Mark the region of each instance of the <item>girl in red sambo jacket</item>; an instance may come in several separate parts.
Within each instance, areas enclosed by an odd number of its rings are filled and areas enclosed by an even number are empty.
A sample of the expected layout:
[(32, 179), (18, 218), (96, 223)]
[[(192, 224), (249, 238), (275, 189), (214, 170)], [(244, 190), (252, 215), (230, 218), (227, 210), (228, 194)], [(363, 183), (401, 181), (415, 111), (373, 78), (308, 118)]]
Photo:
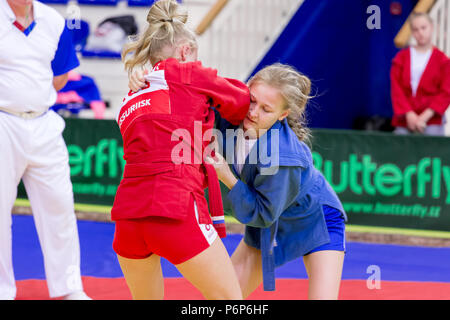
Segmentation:
[(444, 125), (444, 119), (445, 113), (450, 103), (450, 60), (444, 53), (432, 45), (433, 23), (427, 13), (412, 13), (410, 17), (410, 25), (417, 44), (400, 51), (393, 60), (391, 70), (391, 92), (394, 115), (392, 121), (396, 134), (404, 134), (415, 133), (441, 136), (445, 134)]
[[(164, 287), (159, 257), (164, 257), (176, 266), (183, 276), (195, 286), (208, 299), (241, 299), (242, 295), (237, 277), (228, 254), (220, 238), (226, 236), (219, 184), (214, 167), (204, 161), (203, 155), (211, 141), (214, 116), (213, 105), (222, 117), (235, 124), (239, 124), (246, 116), (250, 101), (249, 93), (246, 85), (240, 81), (218, 77), (215, 70), (203, 67), (197, 60), (197, 46), (194, 34), (186, 26), (187, 15), (178, 13), (178, 2), (171, 0), (160, 0), (152, 6), (148, 15), (149, 26), (140, 39), (128, 45), (123, 54), (126, 69), (130, 72), (137, 66), (142, 67), (149, 61), (154, 69), (146, 76), (147, 86), (138, 92), (131, 92), (125, 98), (117, 119), (123, 138), (125, 166), (123, 178), (118, 188), (110, 218), (116, 222), (116, 227), (113, 245), (128, 286), (134, 299), (163, 299)], [(204, 192), (208, 186), (210, 216)]]

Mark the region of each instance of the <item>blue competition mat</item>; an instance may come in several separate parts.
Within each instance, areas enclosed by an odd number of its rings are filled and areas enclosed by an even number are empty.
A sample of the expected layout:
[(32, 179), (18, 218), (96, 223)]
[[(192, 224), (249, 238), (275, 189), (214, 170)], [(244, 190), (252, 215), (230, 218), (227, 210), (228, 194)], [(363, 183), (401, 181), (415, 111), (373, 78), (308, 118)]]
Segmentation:
[[(367, 279), (370, 275), (367, 270), (369, 266), (374, 265), (380, 268), (382, 280), (401, 281), (419, 281), (450, 282), (450, 273), (448, 269), (450, 262), (450, 248), (436, 248), (348, 242), (346, 258), (344, 262), (343, 279)], [(81, 253), (81, 267), (82, 275), (105, 278), (114, 278), (123, 276), (115, 254), (111, 246), (114, 233), (114, 223), (109, 223), (82, 221), (78, 221)], [(45, 279), (43, 259), (32, 216), (13, 215), (13, 261), (16, 280), (35, 279)], [(286, 264), (275, 271), (278, 278), (306, 279), (307, 275), (302, 260), (298, 259)], [(223, 241), (229, 253), (233, 252), (242, 238), (242, 235), (229, 235)], [(175, 267), (167, 261), (162, 259), (163, 274), (167, 277), (177, 277), (181, 276)]]

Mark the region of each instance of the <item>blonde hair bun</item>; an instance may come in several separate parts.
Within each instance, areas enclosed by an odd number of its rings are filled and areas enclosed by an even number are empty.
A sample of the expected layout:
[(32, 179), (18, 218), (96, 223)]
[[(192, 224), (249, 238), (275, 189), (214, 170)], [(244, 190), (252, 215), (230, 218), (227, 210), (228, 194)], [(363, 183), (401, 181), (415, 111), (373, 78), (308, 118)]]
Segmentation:
[(147, 22), (150, 24), (180, 23), (186, 24), (188, 17), (188, 13), (180, 11), (180, 7), (177, 1), (171, 0), (161, 0), (154, 3), (149, 12), (147, 18)]
[(153, 65), (157, 62), (172, 57), (175, 47), (181, 42), (188, 43), (192, 48), (197, 48), (196, 34), (187, 27), (188, 14), (181, 9), (177, 1), (173, 0), (159, 0), (152, 5), (147, 16), (148, 25), (144, 33), (134, 38), (131, 42), (126, 44), (122, 53), (122, 59), (125, 65), (125, 69), (130, 73), (136, 67), (143, 67), (148, 61)]

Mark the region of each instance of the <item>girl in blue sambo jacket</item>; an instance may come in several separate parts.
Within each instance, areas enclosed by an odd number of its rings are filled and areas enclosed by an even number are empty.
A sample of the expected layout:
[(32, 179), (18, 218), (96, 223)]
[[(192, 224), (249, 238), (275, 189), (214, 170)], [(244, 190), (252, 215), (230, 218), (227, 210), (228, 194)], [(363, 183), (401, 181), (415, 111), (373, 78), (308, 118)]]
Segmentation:
[(275, 290), (274, 268), (302, 256), (309, 279), (308, 299), (338, 299), (345, 249), (345, 227), (346, 215), (336, 194), (318, 170), (314, 168), (310, 149), (307, 145), (309, 138), (309, 131), (304, 124), (304, 112), (310, 93), (311, 83), (309, 79), (291, 67), (279, 63), (260, 70), (249, 82), (251, 97), (251, 105), (246, 118), (239, 126), (231, 125), (216, 112), (216, 134), (220, 152), (216, 152), (214, 158), (207, 159), (215, 168), (220, 180), (230, 189), (226, 198), (231, 204), (233, 216), (239, 221), (246, 225), (244, 237), (231, 257), (239, 279), (244, 298), (249, 296), (263, 281), (265, 291)]

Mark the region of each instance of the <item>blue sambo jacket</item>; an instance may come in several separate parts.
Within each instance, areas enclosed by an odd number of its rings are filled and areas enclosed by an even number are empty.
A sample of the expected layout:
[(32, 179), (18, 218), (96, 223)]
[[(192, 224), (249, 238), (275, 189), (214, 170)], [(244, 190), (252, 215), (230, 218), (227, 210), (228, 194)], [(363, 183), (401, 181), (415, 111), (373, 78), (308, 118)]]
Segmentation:
[[(311, 152), (308, 146), (300, 141), (284, 119), (275, 123), (267, 132), (258, 139), (247, 157), (240, 175), (232, 165), (234, 173), (239, 179), (235, 186), (230, 190), (226, 198), (231, 204), (232, 214), (237, 220), (246, 225), (244, 240), (248, 245), (260, 249), (262, 254), (263, 280), (264, 290), (268, 291), (275, 290), (275, 281), (274, 268), (302, 256), (314, 249), (330, 241), (322, 205), (327, 205), (338, 209), (347, 221), (346, 215), (336, 193), (322, 175), (313, 165)], [(236, 139), (235, 129), (239, 127), (231, 125), (216, 112), (216, 128), (222, 132), (223, 140), (219, 141), (224, 157), (228, 160), (233, 156)]]

